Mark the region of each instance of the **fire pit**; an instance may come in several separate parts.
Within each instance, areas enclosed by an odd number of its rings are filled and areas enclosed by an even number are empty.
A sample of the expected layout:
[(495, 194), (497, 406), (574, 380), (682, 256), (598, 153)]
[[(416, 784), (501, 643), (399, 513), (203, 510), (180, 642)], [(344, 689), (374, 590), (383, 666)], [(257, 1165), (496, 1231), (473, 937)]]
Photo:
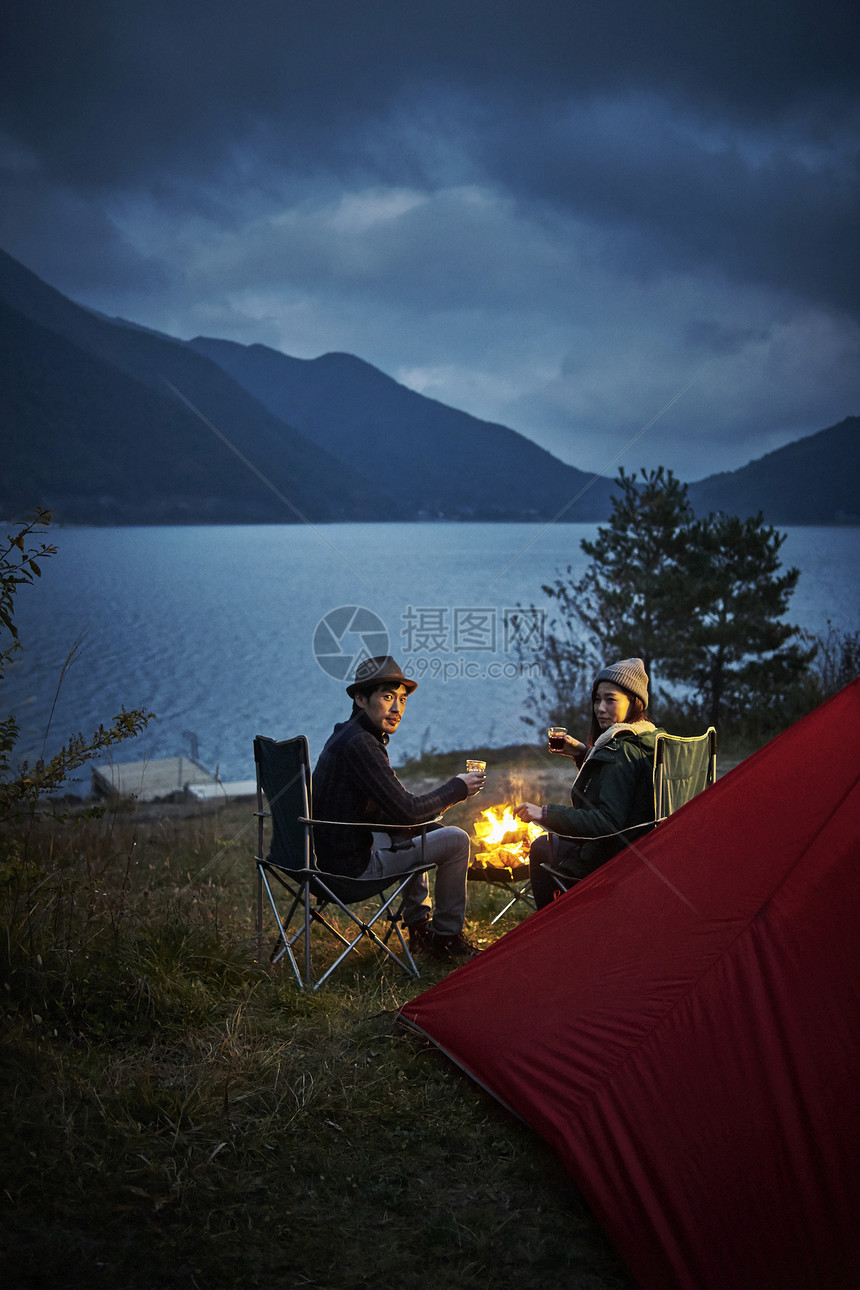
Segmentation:
[(504, 883), (529, 876), (528, 855), (531, 842), (544, 832), (539, 826), (523, 822), (516, 817), (512, 806), (484, 809), (481, 818), (475, 821), (472, 851), (473, 855), (469, 870), (470, 880)]

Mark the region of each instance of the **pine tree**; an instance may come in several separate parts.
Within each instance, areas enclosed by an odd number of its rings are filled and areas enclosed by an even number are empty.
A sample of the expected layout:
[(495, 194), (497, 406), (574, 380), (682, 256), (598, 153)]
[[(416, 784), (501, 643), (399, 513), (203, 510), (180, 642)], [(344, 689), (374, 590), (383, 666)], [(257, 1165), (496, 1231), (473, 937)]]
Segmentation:
[(681, 632), (692, 589), (683, 587), (686, 534), (694, 518), (687, 496), (687, 487), (661, 466), (652, 472), (642, 470), (640, 480), (620, 470), (608, 527), (600, 527), (595, 541), (582, 540), (581, 548), (593, 561), (574, 590), (577, 615), (604, 657), (641, 657), (650, 677), (656, 663), (662, 663), (674, 650), (675, 641)]
[(570, 569), (542, 590), (556, 605), (548, 627), (542, 680), (533, 687), (533, 699), (550, 720), (579, 721), (595, 669), (611, 660), (634, 656), (643, 658), (655, 696), (655, 677), (686, 687), (692, 698), (679, 704), (695, 719), (718, 725), (729, 719), (740, 719), (796, 686), (807, 672), (816, 648), (804, 650), (794, 639), (800, 631), (782, 620), (799, 577), (798, 569), (781, 570), (779, 555), (785, 537), (764, 523), (761, 514), (745, 519), (719, 514), (697, 519), (688, 501), (687, 487), (662, 467), (635, 477), (620, 471), (609, 523), (580, 545), (592, 562), (577, 582)]
[(727, 718), (743, 718), (751, 707), (786, 693), (801, 679), (816, 651), (791, 642), (800, 630), (782, 621), (800, 573), (795, 567), (781, 572), (780, 551), (786, 536), (764, 523), (762, 513), (746, 519), (717, 513), (693, 522), (686, 530), (684, 587), (693, 595), (685, 631), (678, 637), (674, 654), (667, 662), (667, 677), (692, 686), (707, 723), (718, 725)]

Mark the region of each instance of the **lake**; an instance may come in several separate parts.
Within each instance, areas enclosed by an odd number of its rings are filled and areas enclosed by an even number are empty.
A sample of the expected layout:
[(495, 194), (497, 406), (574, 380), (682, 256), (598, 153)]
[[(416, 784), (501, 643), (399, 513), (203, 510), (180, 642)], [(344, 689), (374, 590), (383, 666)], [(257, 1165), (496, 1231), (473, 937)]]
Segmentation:
[[(252, 737), (259, 732), (278, 738), (306, 732), (314, 761), (334, 722), (347, 716), (351, 705), (343, 690), (361, 653), (392, 653), (419, 684), (391, 747), (392, 761), (429, 749), (519, 743), (531, 737), (521, 718), (528, 701), (528, 682), (518, 662), (515, 636), (539, 659), (543, 627), (539, 615), (511, 615), (518, 606), (549, 606), (539, 588), (570, 564), (577, 578), (588, 564), (579, 543), (596, 532), (595, 525), (456, 524), (140, 528), (58, 528), (49, 534), (59, 553), (45, 564), (43, 577), (18, 595), (16, 618), (24, 648), (7, 672), (2, 711), (16, 714), (22, 731), (17, 758), (55, 752), (70, 734), (110, 723), (121, 706), (151, 709), (159, 717), (141, 737), (114, 750), (117, 762), (190, 754), (225, 780), (253, 778)], [(840, 630), (860, 629), (860, 528), (787, 528), (782, 563), (802, 570), (787, 618), (814, 633), (824, 629), (828, 619)], [(78, 647), (61, 685), (62, 663)]]

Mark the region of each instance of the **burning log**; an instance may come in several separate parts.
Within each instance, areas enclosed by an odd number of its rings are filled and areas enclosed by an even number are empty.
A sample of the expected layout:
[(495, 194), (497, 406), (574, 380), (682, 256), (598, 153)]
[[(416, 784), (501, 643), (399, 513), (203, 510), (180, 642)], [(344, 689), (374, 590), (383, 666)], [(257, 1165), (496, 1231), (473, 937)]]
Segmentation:
[(511, 805), (498, 808), (487, 808), (474, 824), (473, 857), (470, 867), (470, 877), (493, 881), (505, 881), (528, 875), (528, 853), (531, 842), (544, 831), (538, 826), (518, 820)]

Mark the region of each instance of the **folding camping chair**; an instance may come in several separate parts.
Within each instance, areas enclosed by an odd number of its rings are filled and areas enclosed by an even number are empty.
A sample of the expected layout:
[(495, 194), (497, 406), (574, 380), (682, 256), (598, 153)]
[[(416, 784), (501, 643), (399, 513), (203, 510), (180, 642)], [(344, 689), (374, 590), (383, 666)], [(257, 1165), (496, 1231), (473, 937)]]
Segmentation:
[(715, 728), (711, 725), (704, 734), (691, 737), (677, 736), (661, 733), (656, 738), (653, 770), (655, 802), (655, 820), (658, 824), (716, 780), (716, 761), (717, 737)]
[[(632, 845), (636, 839), (660, 823), (704, 789), (715, 782), (717, 737), (715, 728), (711, 726), (701, 735), (689, 737), (671, 735), (661, 732), (656, 737), (652, 771), (654, 798), (654, 821), (624, 829), (608, 836), (621, 836), (626, 846)], [(577, 881), (560, 872), (552, 864), (543, 866), (551, 875), (560, 889), (565, 891)], [(552, 854), (556, 851), (555, 839), (563, 835), (549, 834)]]
[[(366, 880), (328, 873), (318, 864), (313, 841), (313, 827), (318, 824), (341, 825), (347, 822), (314, 820), (311, 816), (312, 789), (308, 743), (305, 735), (279, 742), (260, 735), (254, 741), (257, 788), (258, 845), (256, 858), (258, 955), (262, 958), (264, 891), (278, 929), (271, 960), (274, 964), (287, 956), (300, 989), (311, 985), (315, 991), (365, 938), (410, 975), (420, 976), (400, 927), (405, 888), (413, 877), (436, 866), (424, 862), (424, 843), (428, 821), (420, 826), (361, 825), (390, 834), (400, 828), (413, 833), (416, 827), (421, 829), (421, 865), (381, 879)], [(336, 959), (315, 981), (312, 958), (311, 929), (330, 934), (344, 948)], [(378, 906), (366, 921), (350, 907), (377, 898)], [(328, 915), (338, 910), (349, 919), (349, 937), (343, 934)], [(265, 820), (271, 821), (271, 836), (268, 854), (264, 846)], [(393, 932), (399, 944), (400, 955), (388, 945)], [(383, 918), (388, 925), (381, 937), (375, 927)], [(295, 949), (301, 940), (301, 971)], [(277, 905), (280, 896), (284, 915)]]

